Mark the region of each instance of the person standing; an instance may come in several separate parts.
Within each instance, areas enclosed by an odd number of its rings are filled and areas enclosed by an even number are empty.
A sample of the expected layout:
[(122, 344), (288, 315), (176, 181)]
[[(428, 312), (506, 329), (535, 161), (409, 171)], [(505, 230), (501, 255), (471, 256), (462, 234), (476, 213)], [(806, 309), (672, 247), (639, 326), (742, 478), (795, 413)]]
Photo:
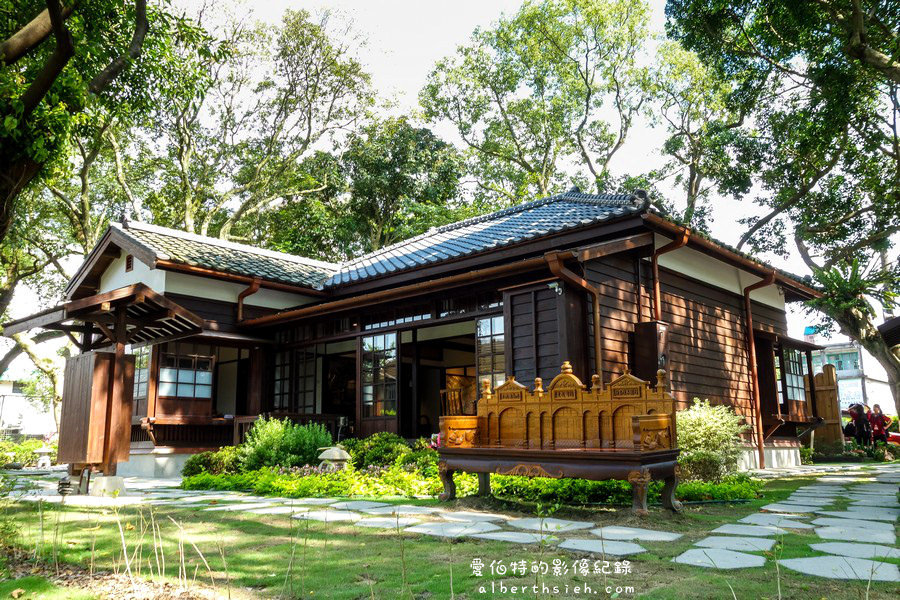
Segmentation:
[(866, 406), (861, 405), (857, 405), (854, 416), (855, 434), (856, 443), (860, 446), (865, 446), (871, 444), (871, 425), (868, 418)]
[(882, 442), (887, 444), (887, 428), (892, 424), (892, 418), (886, 415), (882, 412), (879, 404), (874, 404), (868, 416), (868, 420), (870, 424), (872, 433), (872, 439), (873, 443)]

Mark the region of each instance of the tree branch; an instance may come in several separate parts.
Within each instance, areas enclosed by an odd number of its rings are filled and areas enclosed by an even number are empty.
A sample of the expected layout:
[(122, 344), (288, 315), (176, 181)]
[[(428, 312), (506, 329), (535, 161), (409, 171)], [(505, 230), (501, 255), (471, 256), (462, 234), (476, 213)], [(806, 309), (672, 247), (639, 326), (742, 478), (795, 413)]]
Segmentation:
[(56, 47), (41, 70), (20, 98), (23, 105), (23, 119), (28, 118), (48, 92), (74, 53), (74, 47), (70, 32), (65, 26), (60, 6), (59, 0), (47, 0), (47, 8), (56, 42)]
[[(53, 31), (53, 27), (49, 10), (45, 8), (41, 13), (6, 40), (0, 43), (0, 60), (7, 66), (13, 64), (26, 55), (43, 42)], [(61, 8), (61, 14), (63, 21), (71, 15), (77, 1)]]
[(89, 91), (94, 94), (99, 94), (117, 77), (127, 64), (140, 56), (143, 43), (149, 27), (146, 8), (146, 0), (135, 0), (136, 21), (134, 34), (126, 52), (115, 59), (101, 72), (91, 80), (88, 86)]

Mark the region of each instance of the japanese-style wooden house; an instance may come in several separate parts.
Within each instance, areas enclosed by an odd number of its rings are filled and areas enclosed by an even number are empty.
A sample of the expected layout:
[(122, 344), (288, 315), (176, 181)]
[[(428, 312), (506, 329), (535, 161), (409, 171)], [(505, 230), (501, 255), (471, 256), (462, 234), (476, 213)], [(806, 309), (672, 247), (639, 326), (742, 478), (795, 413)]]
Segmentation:
[[(322, 422), (340, 437), (390, 431), (410, 438), (434, 434), (448, 405), (472, 411), (484, 378), (495, 388), (509, 375), (529, 384), (538, 376), (548, 383), (568, 360), (574, 375), (588, 383), (596, 373), (606, 382), (627, 369), (642, 379), (655, 382), (658, 368), (665, 369), (678, 408), (686, 407), (695, 396), (730, 405), (750, 424), (746, 465), (798, 463), (798, 436), (817, 422), (809, 351), (815, 346), (787, 337), (785, 303), (815, 298), (817, 291), (798, 279), (671, 222), (650, 209), (645, 193), (593, 195), (572, 191), (442, 227), (342, 264), (333, 264), (135, 222), (112, 224), (68, 285), (62, 305), (5, 325), (6, 334), (39, 327), (66, 331), (84, 354), (109, 356), (116, 366), (107, 384), (118, 419), (96, 436), (79, 430), (77, 444), (105, 445), (122, 462), (119, 473), (176, 474), (187, 454), (236, 442), (260, 414), (283, 415), (302, 422)], [(68, 365), (67, 393), (75, 397), (103, 361)], [(62, 429), (79, 427), (75, 407), (67, 420), (64, 397)], [(94, 462), (97, 455), (72, 448), (71, 461)]]

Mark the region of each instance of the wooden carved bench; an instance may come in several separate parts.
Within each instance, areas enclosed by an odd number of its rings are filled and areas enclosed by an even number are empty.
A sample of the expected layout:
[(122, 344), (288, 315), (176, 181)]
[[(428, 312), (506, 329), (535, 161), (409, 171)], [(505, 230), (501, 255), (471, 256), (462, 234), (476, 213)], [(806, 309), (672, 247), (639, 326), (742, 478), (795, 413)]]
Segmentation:
[(590, 390), (573, 374), (569, 363), (565, 361), (559, 373), (544, 390), (542, 379), (537, 378), (532, 391), (511, 377), (493, 391), (485, 380), (475, 416), (447, 416), (441, 418), (441, 440), (439, 470), (444, 489), (441, 500), (455, 498), (454, 471), (470, 472), (479, 474), (479, 494), (490, 494), (489, 474), (496, 474), (559, 478), (570, 477), (596, 480), (617, 479), (629, 481), (633, 489), (633, 510), (639, 514), (647, 513), (647, 487), (653, 479), (665, 481), (661, 501), (666, 508), (680, 510), (680, 504), (675, 500), (677, 448), (673, 397), (665, 389), (665, 373), (659, 370), (655, 388), (626, 371), (604, 387), (599, 377), (594, 374)]

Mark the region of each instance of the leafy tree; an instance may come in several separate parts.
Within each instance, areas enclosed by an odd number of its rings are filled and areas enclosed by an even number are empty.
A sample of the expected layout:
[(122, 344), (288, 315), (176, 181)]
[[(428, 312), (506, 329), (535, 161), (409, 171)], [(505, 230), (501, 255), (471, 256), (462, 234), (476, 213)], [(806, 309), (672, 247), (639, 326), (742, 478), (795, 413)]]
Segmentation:
[(168, 51), (168, 36), (172, 28), (190, 27), (186, 22), (169, 14), (165, 4), (148, 8), (145, 0), (137, 0), (133, 3), (110, 0), (83, 2), (52, 0), (1, 0), (0, 5), (0, 166), (0, 242), (4, 239), (13, 219), (14, 200), (43, 169), (66, 154), (71, 129), (84, 121), (83, 110), (97, 102), (111, 110), (125, 112), (148, 107), (147, 83), (156, 77)]
[(729, 99), (734, 109), (748, 111), (748, 125), (742, 128), (743, 139), (758, 159), (753, 169), (763, 191), (754, 200), (768, 211), (763, 216), (750, 219), (738, 246), (785, 253), (789, 242), (794, 245), (823, 290), (824, 297), (811, 303), (844, 333), (864, 346), (885, 368), (896, 404), (900, 407), (900, 347), (889, 348), (875, 326), (878, 304), (888, 311), (895, 307), (900, 289), (900, 265), (883, 260), (900, 228), (900, 140), (897, 125), (900, 114), (896, 57), (900, 16), (893, 2), (840, 2), (825, 0), (795, 3), (707, 0), (669, 0), (667, 7), (669, 33), (700, 55), (701, 59), (735, 87)]
[(428, 227), (452, 221), (456, 215), (452, 202), (458, 197), (462, 165), (460, 156), (453, 146), (439, 139), (429, 129), (413, 126), (405, 117), (377, 120), (350, 138), (347, 149), (342, 157), (349, 180), (349, 210), (354, 228), (364, 245), (363, 251), (374, 250), (425, 231)]
[(648, 40), (646, 3), (642, 0), (546, 0), (526, 3), (512, 18), (502, 18), (492, 29), (476, 29), (469, 44), (459, 48), (456, 55), (438, 62), (419, 98), (430, 120), (452, 122), (469, 151), (470, 168), (483, 194), (512, 204), (535, 195), (548, 195), (568, 178), (563, 163), (573, 162), (590, 174), (593, 186), (604, 191), (610, 180), (609, 164), (622, 145), (647, 99), (646, 71), (637, 66), (637, 57)]
[(665, 126), (669, 136), (663, 144), (663, 153), (671, 158), (663, 171), (675, 175), (675, 182), (684, 189), (684, 209), (672, 215), (687, 225), (707, 231), (712, 210), (707, 204), (711, 190), (719, 183), (720, 190), (737, 189), (746, 192), (750, 185), (745, 163), (733, 161), (730, 149), (740, 140), (733, 130), (743, 124), (743, 113), (734, 110), (728, 103), (730, 85), (712, 70), (707, 68), (696, 54), (684, 49), (678, 42), (668, 41), (662, 44), (657, 55), (657, 65), (650, 74), (651, 89), (660, 109), (652, 113), (656, 122)]
[(348, 26), (335, 23), (330, 12), (315, 18), (305, 11), (288, 11), (278, 29), (240, 22), (230, 24), (222, 36), (229, 50), (227, 60), (205, 56), (197, 57), (197, 69), (208, 73), (209, 85), (173, 95), (162, 109), (154, 134), (159, 148), (148, 147), (147, 159), (154, 164), (159, 184), (146, 203), (153, 212), (168, 215), (163, 223), (205, 235), (244, 239), (257, 214), (323, 189), (327, 181), (312, 181), (302, 167), (304, 159), (317, 149), (325, 147), (364, 116), (372, 101), (369, 78), (354, 55), (353, 35)]

